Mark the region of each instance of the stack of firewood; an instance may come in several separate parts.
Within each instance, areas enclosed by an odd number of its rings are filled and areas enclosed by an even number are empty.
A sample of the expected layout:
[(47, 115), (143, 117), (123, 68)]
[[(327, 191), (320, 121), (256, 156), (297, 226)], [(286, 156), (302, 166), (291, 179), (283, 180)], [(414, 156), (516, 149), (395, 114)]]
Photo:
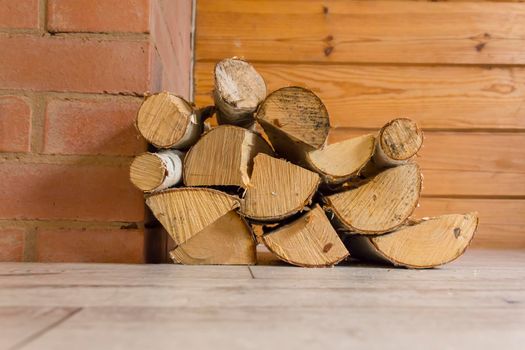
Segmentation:
[[(472, 240), (478, 221), (476, 213), (447, 215), (416, 220), (410, 218), (418, 204), (422, 187), (422, 173), (414, 158), (423, 144), (423, 133), (413, 120), (402, 118), (391, 120), (375, 134), (368, 134), (327, 145), (327, 139), (330, 128), (329, 115), (322, 101), (310, 90), (300, 87), (284, 87), (267, 95), (265, 82), (255, 69), (244, 60), (233, 58), (218, 62), (214, 72), (214, 106), (199, 109), (182, 98), (166, 92), (147, 96), (138, 113), (136, 124), (141, 135), (159, 150), (155, 153), (145, 153), (136, 157), (130, 166), (130, 177), (133, 184), (146, 193), (146, 203), (174, 241), (175, 247), (169, 254), (175, 262), (185, 264), (255, 264), (257, 260), (256, 245), (262, 243), (279, 258), (291, 264), (310, 267), (332, 266), (348, 258), (385, 261), (397, 265), (415, 268), (433, 267), (452, 261), (462, 254)], [(207, 120), (214, 115), (219, 125), (211, 129)]]

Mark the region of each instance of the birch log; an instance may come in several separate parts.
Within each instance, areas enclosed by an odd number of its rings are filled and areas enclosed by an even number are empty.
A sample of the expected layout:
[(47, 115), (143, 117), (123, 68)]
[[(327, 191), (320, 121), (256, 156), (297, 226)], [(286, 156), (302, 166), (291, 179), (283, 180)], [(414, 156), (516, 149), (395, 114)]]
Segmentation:
[(209, 108), (198, 110), (194, 109), (190, 103), (180, 97), (167, 92), (163, 92), (146, 97), (139, 110), (136, 123), (137, 128), (143, 137), (150, 143), (158, 148), (165, 148), (184, 149), (194, 144), (198, 139), (202, 132), (202, 122), (212, 113), (213, 109)]
[(252, 265), (256, 263), (256, 243), (248, 224), (234, 211), (230, 211), (215, 221), (191, 238), (171, 251), (170, 255), (173, 261), (177, 263), (189, 265)]
[(321, 175), (324, 183), (330, 185), (337, 185), (349, 180), (354, 177), (358, 176), (361, 171), (369, 162), (374, 154), (375, 142), (375, 138), (372, 134), (368, 134), (328, 145), (323, 148), (305, 153), (304, 158), (300, 163), (305, 165), (309, 169), (316, 172)]
[(135, 157), (130, 167), (130, 180), (136, 187), (145, 192), (153, 192), (163, 190), (176, 185), (182, 180), (182, 166), (184, 157), (184, 153), (176, 150), (165, 150), (157, 153), (145, 153)]
[(419, 165), (411, 163), (383, 171), (356, 188), (351, 189), (325, 197), (326, 208), (332, 215), (333, 220), (337, 227), (346, 231), (366, 235), (376, 235), (392, 231), (405, 223), (417, 206), (422, 185), (422, 180)]
[(253, 165), (253, 159), (257, 154), (262, 153), (273, 155), (273, 151), (266, 141), (258, 134), (243, 128), (229, 125), (221, 125), (209, 131), (189, 150), (184, 162), (184, 185), (189, 186), (237, 186), (245, 188), (249, 181)]
[(152, 194), (146, 198), (146, 203), (155, 216), (168, 232), (176, 245), (182, 245), (201, 231), (229, 212), (238, 208), (240, 204), (239, 199), (217, 190), (204, 188), (175, 188)]
[(263, 101), (266, 96), (266, 86), (264, 80), (254, 67), (247, 62), (237, 58), (230, 58), (221, 61), (216, 65), (214, 73), (215, 77), (214, 98), (215, 104), (218, 109), (217, 120), (219, 124), (231, 124), (249, 128), (255, 123), (254, 114), (259, 104)]
[(246, 190), (241, 209), (241, 214), (246, 217), (253, 220), (275, 222), (286, 218), (298, 212), (303, 210), (305, 206), (309, 204), (318, 187), (320, 179), (317, 174), (281, 159), (274, 158), (262, 153), (261, 153), (254, 158), (254, 166), (252, 176)]
[(415, 121), (405, 118), (398, 118), (389, 122), (381, 128), (376, 139), (376, 148), (373, 159), (376, 166), (380, 168), (389, 167), (404, 164), (416, 155), (423, 143), (423, 133)]
[(294, 265), (306, 267), (320, 267), (333, 266), (347, 257), (349, 253), (345, 247), (323, 211), (317, 204), (312, 210), (307, 212), (292, 222), (262, 236), (262, 240), (269, 250), (282, 260)]
[(277, 153), (293, 162), (298, 163), (306, 152), (319, 149), (325, 145), (330, 127), (328, 112), (319, 97), (309, 90), (301, 87), (285, 87), (271, 93), (261, 104), (256, 114), (256, 118), (264, 130)]
[(368, 236), (346, 235), (344, 239), (345, 243), (353, 257), (369, 261), (386, 262), (394, 265), (412, 268), (432, 268), (453, 261), (463, 254), (473, 238), (478, 224), (478, 213), (444, 215), (411, 223), (410, 225), (401, 227), (397, 231), (383, 235), (370, 237)]

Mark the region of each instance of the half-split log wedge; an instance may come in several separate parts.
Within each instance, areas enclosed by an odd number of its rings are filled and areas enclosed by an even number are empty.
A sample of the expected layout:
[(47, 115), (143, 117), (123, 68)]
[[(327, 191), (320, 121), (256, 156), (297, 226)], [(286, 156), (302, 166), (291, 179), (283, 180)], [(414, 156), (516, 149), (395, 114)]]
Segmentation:
[(230, 211), (221, 217), (188, 240), (171, 251), (170, 255), (173, 261), (177, 263), (189, 265), (252, 265), (256, 263), (256, 243), (248, 225), (235, 211)]
[(145, 192), (150, 192), (159, 191), (174, 186), (180, 182), (182, 178), (182, 166), (184, 153), (176, 150), (164, 150), (157, 153), (145, 153), (135, 157), (130, 167), (130, 180), (136, 187)]
[(265, 154), (261, 153), (254, 158), (254, 167), (250, 182), (247, 187), (241, 209), (242, 215), (253, 220), (260, 221), (276, 222), (288, 217), (302, 210), (305, 206), (309, 204), (318, 187), (320, 180), (319, 176), (315, 173), (283, 160), (271, 157)]
[(382, 127), (376, 139), (376, 150), (374, 156), (374, 162), (377, 167), (389, 167), (404, 164), (418, 153), (423, 143), (423, 133), (415, 121), (407, 118), (399, 118), (390, 121)]
[(164, 227), (173, 239), (176, 245), (180, 245), (187, 241), (191, 238), (227, 213), (239, 207), (239, 199), (217, 190), (204, 188), (175, 188), (153, 194), (146, 198), (146, 203), (152, 211), (154, 215)]
[(247, 187), (253, 166), (253, 158), (259, 153), (274, 154), (270, 146), (259, 134), (240, 127), (228, 125), (221, 125), (209, 131), (192, 147), (185, 158), (184, 165), (184, 185), (189, 186), (232, 186)]
[(445, 264), (454, 260), (462, 255), (472, 240), (478, 224), (478, 213), (463, 214), (457, 214), (445, 215), (419, 221), (403, 227), (396, 231), (385, 235), (371, 237), (352, 235), (348, 235), (344, 240), (353, 257), (365, 260), (380, 262), (388, 262), (395, 265), (413, 268), (430, 268)]
[(328, 112), (319, 97), (309, 90), (301, 87), (285, 87), (271, 93), (261, 104), (256, 114), (256, 119), (260, 123), (277, 153), (295, 163), (299, 162), (304, 153), (321, 148), (325, 145), (330, 127)]
[(422, 180), (419, 166), (413, 162), (383, 171), (358, 187), (325, 197), (326, 209), (333, 214), (333, 220), (337, 227), (347, 231), (367, 235), (381, 234), (392, 231), (404, 224), (417, 206), (421, 192)]
[(195, 110), (191, 104), (182, 98), (167, 92), (163, 92), (146, 97), (139, 110), (136, 123), (137, 128), (143, 137), (149, 142), (158, 148), (169, 148), (182, 149), (187, 148), (195, 143), (202, 133), (202, 121), (208, 117), (213, 111), (213, 108), (207, 108), (199, 110)]
[(215, 105), (218, 107), (217, 120), (219, 124), (231, 124), (246, 127), (251, 127), (255, 121), (253, 115), (259, 104), (263, 101), (266, 96), (266, 86), (262, 77), (251, 64), (241, 59), (235, 58), (230, 58), (220, 61), (215, 67), (215, 82), (214, 95)]
[(311, 170), (316, 172), (321, 175), (323, 182), (332, 185), (340, 184), (358, 175), (371, 159), (374, 153), (375, 141), (374, 135), (369, 134), (353, 138), (329, 145), (321, 149), (306, 153), (305, 162), (302, 162)]
[(320, 267), (333, 266), (346, 258), (349, 254), (324, 212), (317, 204), (312, 210), (307, 212), (294, 221), (262, 236), (262, 240), (269, 250), (282, 260), (294, 265), (306, 267)]

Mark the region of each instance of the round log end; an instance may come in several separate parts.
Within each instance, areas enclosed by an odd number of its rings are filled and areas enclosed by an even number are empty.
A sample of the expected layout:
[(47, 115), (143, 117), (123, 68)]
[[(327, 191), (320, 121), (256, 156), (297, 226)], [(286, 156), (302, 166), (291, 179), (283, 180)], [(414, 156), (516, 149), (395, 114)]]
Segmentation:
[(137, 127), (142, 136), (152, 144), (159, 148), (177, 148), (186, 143), (192, 127), (198, 123), (196, 116), (191, 105), (182, 98), (166, 92), (162, 92), (148, 97), (142, 104), (137, 115)]

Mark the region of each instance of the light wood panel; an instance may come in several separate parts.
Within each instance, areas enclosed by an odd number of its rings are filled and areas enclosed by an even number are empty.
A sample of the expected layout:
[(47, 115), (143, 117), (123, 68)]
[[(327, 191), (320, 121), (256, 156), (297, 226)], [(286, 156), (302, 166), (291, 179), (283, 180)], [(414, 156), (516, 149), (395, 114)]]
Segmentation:
[[(308, 87), (318, 94), (326, 105), (330, 115), (331, 125), (337, 127), (378, 128), (393, 117), (406, 117), (416, 119), (424, 129), (518, 129), (525, 130), (525, 68), (455, 67), (363, 66), (299, 64), (291, 64), (255, 63), (254, 65), (264, 78), (270, 92), (285, 86), (295, 85)], [(195, 88), (197, 105), (203, 106), (212, 103), (211, 92), (213, 88), (213, 62), (197, 62), (195, 73)]]
[[(417, 161), (421, 164), (424, 177), (422, 195), (487, 196), (525, 196), (525, 142), (525, 134), (476, 132), (475, 133), (431, 132), (425, 132), (424, 145), (418, 155)], [(349, 129), (333, 129), (330, 134), (329, 139), (330, 143), (357, 136), (369, 132)]]
[(474, 211), (479, 212), (480, 218), (480, 223), (471, 246), (478, 248), (519, 249), (525, 249), (525, 200), (489, 199), (456, 198), (452, 199), (448, 198), (422, 198), (419, 206), (414, 213), (414, 217), (428, 217), (456, 213), (464, 213)]
[(396, 117), (407, 117), (417, 120), (425, 132), (426, 140), (418, 160), (422, 165), (424, 177), (422, 206), (416, 213), (429, 216), (447, 213), (477, 210), (481, 212), (479, 231), (473, 245), (477, 247), (525, 248), (524, 237), (525, 223), (517, 219), (524, 214), (525, 202), (525, 24), (525, 3), (516, 1), (439, 1), (259, 0), (199, 0), (197, 11), (195, 89), (196, 102), (200, 105), (211, 103), (212, 73), (215, 61), (224, 57), (240, 56), (252, 61), (267, 82), (269, 91), (285, 86), (296, 85), (308, 87), (320, 96), (328, 108), (332, 125), (331, 142), (376, 130), (387, 121)]
[(525, 9), (522, 4), (486, 2), (482, 4), (466, 2), (360, 1), (332, 0), (328, 2), (322, 0), (301, 2), (286, 0), (260, 1), (238, 0), (200, 0), (198, 4), (197, 26), (198, 30), (197, 52), (200, 60), (214, 60), (231, 55), (244, 56), (252, 60), (310, 62), (361, 62), (388, 63), (525, 64)]

